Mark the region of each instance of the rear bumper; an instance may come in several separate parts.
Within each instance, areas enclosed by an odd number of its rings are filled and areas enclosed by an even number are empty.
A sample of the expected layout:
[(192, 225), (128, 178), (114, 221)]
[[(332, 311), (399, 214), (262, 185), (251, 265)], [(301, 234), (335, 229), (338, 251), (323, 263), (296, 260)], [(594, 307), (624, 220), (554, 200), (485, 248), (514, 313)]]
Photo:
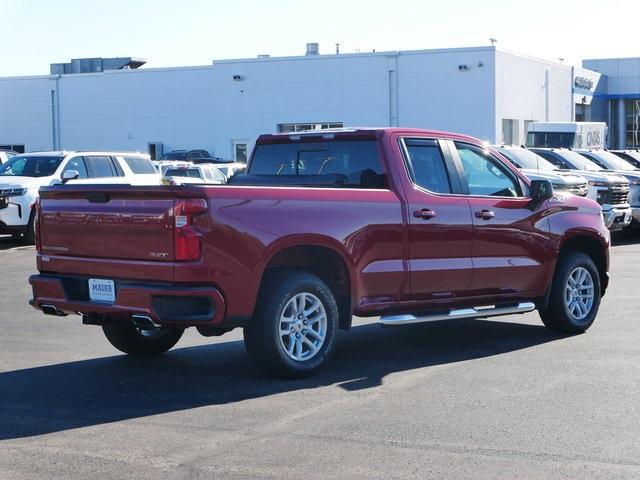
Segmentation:
[(186, 327), (193, 326), (219, 326), (224, 322), (226, 305), (223, 297), (219, 290), (210, 286), (178, 286), (169, 284), (147, 283), (114, 280), (116, 288), (116, 300), (112, 303), (91, 301), (88, 297), (87, 278), (85, 277), (40, 274), (31, 276), (29, 280), (33, 290), (33, 299), (29, 302), (34, 308), (42, 310), (42, 306), (53, 307), (61, 314), (68, 313), (77, 313), (102, 316), (109, 321), (129, 321), (133, 315), (149, 316), (158, 325)]

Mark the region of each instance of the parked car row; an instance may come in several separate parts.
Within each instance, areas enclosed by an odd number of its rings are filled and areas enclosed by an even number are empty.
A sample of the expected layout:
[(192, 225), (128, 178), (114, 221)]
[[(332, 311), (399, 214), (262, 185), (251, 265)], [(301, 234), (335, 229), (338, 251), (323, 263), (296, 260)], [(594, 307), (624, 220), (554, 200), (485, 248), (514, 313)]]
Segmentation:
[(555, 190), (564, 191), (591, 198), (601, 205), (605, 226), (613, 231), (620, 230), (640, 221), (640, 151), (621, 151), (613, 152), (603, 149), (538, 148), (528, 148), (501, 145), (494, 147), (531, 179), (547, 179), (551, 181)]

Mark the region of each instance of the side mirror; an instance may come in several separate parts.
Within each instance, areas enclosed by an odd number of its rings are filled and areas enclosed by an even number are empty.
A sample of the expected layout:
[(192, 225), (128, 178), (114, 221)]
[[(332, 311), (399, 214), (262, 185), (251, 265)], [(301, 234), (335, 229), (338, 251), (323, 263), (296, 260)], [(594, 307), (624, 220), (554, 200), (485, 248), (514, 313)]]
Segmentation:
[(551, 199), (553, 196), (553, 187), (551, 182), (547, 180), (531, 180), (530, 190), (532, 201), (532, 206), (537, 207), (545, 201)]
[(78, 171), (77, 170), (69, 169), (70, 170), (65, 170), (62, 174), (61, 179), (62, 183), (67, 183), (68, 181), (78, 179), (80, 175)]

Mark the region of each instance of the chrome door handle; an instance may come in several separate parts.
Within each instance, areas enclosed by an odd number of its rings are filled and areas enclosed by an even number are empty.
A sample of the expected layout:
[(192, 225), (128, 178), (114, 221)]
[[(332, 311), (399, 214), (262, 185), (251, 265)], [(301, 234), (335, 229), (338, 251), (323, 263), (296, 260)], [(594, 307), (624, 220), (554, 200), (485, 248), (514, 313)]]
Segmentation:
[(483, 210), (475, 212), (476, 219), (477, 218), (485, 220), (489, 220), (495, 217), (495, 213), (492, 211), (487, 209), (483, 209)]
[(430, 209), (426, 208), (425, 209), (417, 210), (413, 213), (414, 217), (417, 218), (421, 219), (426, 220), (433, 218), (436, 216), (436, 212)]

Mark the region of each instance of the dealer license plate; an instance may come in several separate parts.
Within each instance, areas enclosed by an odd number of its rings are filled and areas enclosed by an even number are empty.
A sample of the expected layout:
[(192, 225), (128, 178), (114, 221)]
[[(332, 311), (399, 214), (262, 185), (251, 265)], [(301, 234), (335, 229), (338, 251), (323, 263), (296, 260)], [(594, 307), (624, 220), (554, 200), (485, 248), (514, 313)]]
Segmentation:
[(96, 279), (88, 279), (89, 294), (91, 301), (110, 302), (115, 302), (115, 288), (114, 281), (110, 280)]

